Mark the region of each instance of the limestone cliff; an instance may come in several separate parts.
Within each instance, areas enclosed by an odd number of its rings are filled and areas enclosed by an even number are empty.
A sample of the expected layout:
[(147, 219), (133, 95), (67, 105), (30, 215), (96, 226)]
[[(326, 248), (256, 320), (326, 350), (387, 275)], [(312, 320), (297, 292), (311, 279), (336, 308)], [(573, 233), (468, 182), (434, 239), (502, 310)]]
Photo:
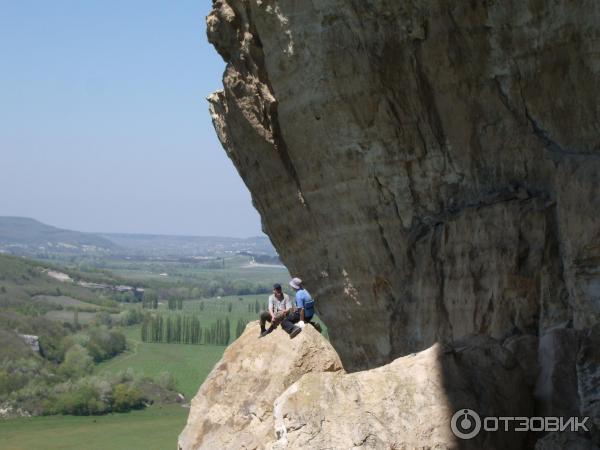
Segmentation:
[[(300, 276), (317, 299), (317, 311), (330, 328), (331, 340), (348, 371), (377, 367), (437, 343), (451, 343), (473, 332), (494, 338), (517, 357), (538, 412), (557, 415), (586, 414), (600, 425), (600, 358), (598, 354), (600, 302), (600, 4), (589, 0), (576, 1), (322, 0), (215, 0), (208, 19), (208, 38), (227, 62), (222, 90), (209, 97), (211, 115), (220, 140), (252, 194), (266, 231), (292, 274)], [(543, 444), (546, 448), (571, 438), (548, 437)]]
[(331, 328), (332, 342), (349, 370), (374, 367), (438, 341), (450, 341), (473, 331), (502, 339), (519, 334), (541, 335), (555, 327), (583, 329), (597, 322), (600, 309), (600, 143), (599, 131), (600, 9), (598, 2), (448, 1), (335, 0), (307, 1), (281, 0), (215, 0), (207, 21), (209, 39), (227, 62), (222, 91), (209, 97), (212, 118), (222, 144), (251, 192), (265, 229), (290, 271), (303, 278), (318, 300), (318, 312)]

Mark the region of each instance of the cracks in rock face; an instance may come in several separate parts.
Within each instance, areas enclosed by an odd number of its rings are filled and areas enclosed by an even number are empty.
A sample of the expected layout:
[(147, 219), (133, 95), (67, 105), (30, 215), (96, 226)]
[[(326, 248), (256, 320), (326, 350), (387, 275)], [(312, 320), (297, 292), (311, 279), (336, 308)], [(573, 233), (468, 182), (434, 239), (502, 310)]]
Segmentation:
[[(493, 294), (488, 300), (488, 304), (486, 309), (483, 313), (480, 324), (479, 331), (480, 334), (485, 334), (489, 333), (489, 329), (490, 329), (494, 313), (494, 299)], [(478, 305), (479, 302), (475, 303)]]
[(373, 438), (375, 439), (378, 437), (374, 434), (372, 433), (368, 433), (358, 442), (354, 443), (354, 446), (357, 447), (362, 447), (368, 440)]
[[(263, 85), (268, 92), (268, 96), (257, 91), (257, 95), (260, 95), (264, 104), (261, 112), (264, 123), (269, 129), (275, 150), (279, 156), (284, 169), (296, 186), (301, 203), (308, 209), (310, 209), (306, 200), (302, 194), (303, 190), (295, 166), (292, 161), (290, 154), (281, 129), (278, 114), (278, 103), (266, 67), (264, 51), (262, 42), (253, 20), (252, 15), (252, 7), (249, 2), (243, 2), (242, 7), (243, 11), (236, 11), (236, 17), (242, 16), (245, 20), (248, 33), (252, 36), (251, 41), (245, 52), (247, 57), (243, 65), (245, 71), (258, 79), (258, 83)], [(238, 27), (240, 31), (244, 26), (240, 23)], [(233, 65), (233, 61), (229, 60), (227, 65)], [(240, 67), (236, 64), (235, 70), (240, 70)], [(242, 48), (245, 45), (240, 44)], [(241, 47), (240, 51), (244, 52)]]
[[(438, 224), (449, 220), (458, 215), (465, 210), (491, 206), (498, 203), (519, 199), (520, 193), (519, 189), (514, 186), (507, 186), (506, 188), (489, 193), (478, 200), (463, 203), (462, 205), (453, 205), (452, 207), (445, 209), (434, 215), (423, 217), (417, 226), (418, 227), (423, 226), (427, 228), (433, 227)], [(528, 192), (526, 195), (531, 196)]]
[(530, 111), (524, 96), (522, 82), (522, 77), (517, 64), (517, 71), (516, 78), (518, 86), (519, 94), (525, 116), (530, 125), (534, 135), (543, 143), (545, 149), (552, 153), (560, 156), (577, 157), (589, 157), (600, 158), (600, 154), (589, 152), (581, 152), (568, 149), (561, 145), (550, 136), (549, 132), (545, 130), (533, 116)]
[(387, 254), (391, 261), (393, 266), (396, 267), (396, 262), (395, 257), (392, 251), (388, 241), (385, 235), (384, 229), (379, 220), (379, 217), (377, 217), (378, 226), (378, 230)]
[(448, 310), (445, 303), (445, 285), (444, 260), (440, 256), (442, 252), (442, 241), (444, 238), (444, 225), (440, 223), (435, 225), (431, 245), (431, 257), (435, 266), (436, 277), (439, 281), (439, 287), (438, 294), (436, 298), (436, 306), (440, 319), (440, 326), (438, 329), (442, 336), (438, 336), (442, 340), (453, 336), (453, 329)]
[(413, 47), (413, 69), (421, 103), (427, 110), (430, 127), (433, 134), (441, 151), (445, 148), (446, 137), (444, 132), (440, 115), (434, 97), (433, 89), (423, 70), (420, 55), (420, 42), (416, 42)]
[[(544, 257), (543, 274), (546, 279), (546, 283), (550, 284), (547, 289), (547, 293), (555, 298), (546, 298), (546, 294), (541, 296), (539, 327), (540, 336), (547, 329), (557, 325), (571, 327), (573, 320), (573, 312), (574, 308), (569, 304), (569, 295), (567, 289), (565, 280), (564, 257), (561, 246), (560, 226), (555, 202), (546, 211), (545, 218), (546, 226), (544, 240)], [(555, 306), (553, 309), (559, 309), (552, 314), (548, 310), (548, 305), (550, 299)]]
[(401, 216), (398, 207), (394, 193), (383, 184), (378, 176), (375, 176), (374, 178), (376, 182), (379, 193), (381, 198), (387, 201), (387, 197), (391, 197), (390, 203), (392, 203), (397, 218), (402, 222)]
[[(473, 283), (474, 292), (478, 293), (483, 291), (483, 288), (481, 284), (481, 281), (483, 277), (484, 269), (481, 265), (476, 272), (473, 267), (469, 267), (469, 274)], [(473, 324), (477, 324), (480, 313), (480, 302), (476, 302), (473, 312), (472, 319), (471, 319)], [(479, 333), (484, 333), (488, 330), (484, 326), (482, 322), (479, 328)], [(492, 301), (493, 299), (488, 300)]]
[[(513, 331), (506, 329), (506, 333), (513, 334), (517, 331), (541, 336), (547, 330), (557, 326), (572, 327), (573, 306), (569, 304), (569, 295), (565, 284), (564, 257), (561, 252), (561, 239), (555, 204), (546, 192), (528, 191), (520, 186), (511, 186), (501, 191), (495, 192), (476, 202), (465, 204), (460, 210), (444, 211), (412, 227), (408, 241), (407, 258), (410, 263), (408, 272), (417, 273), (421, 265), (415, 265), (424, 255), (423, 251), (429, 252), (426, 256), (430, 259), (432, 271), (431, 278), (436, 290), (432, 296), (432, 305), (437, 314), (436, 327), (438, 338), (442, 339), (453, 336), (453, 329), (457, 324), (452, 322), (452, 307), (446, 303), (448, 275), (445, 264), (447, 257), (452, 258), (452, 243), (449, 248), (450, 252), (446, 257), (445, 242), (445, 233), (453, 220), (466, 213), (466, 209), (476, 209), (491, 207), (499, 203), (518, 202), (510, 209), (514, 212), (513, 219), (519, 235), (519, 240), (516, 244), (514, 266), (508, 266), (508, 275), (515, 275), (517, 280), (523, 280), (523, 290), (517, 296), (530, 303), (521, 303), (514, 308)], [(485, 274), (483, 267), (477, 264), (468, 267), (473, 284), (474, 309), (470, 319), (474, 332), (489, 334), (498, 331), (497, 315), (502, 319), (502, 302), (505, 297), (482, 285), (480, 281)], [(543, 237), (535, 232), (538, 228), (538, 224), (545, 230)], [(509, 302), (514, 297), (508, 295)]]
[[(401, 215), (398, 209), (394, 194), (387, 188), (382, 184), (378, 176), (374, 177), (380, 197), (387, 203), (392, 203), (397, 219), (402, 223)], [(387, 254), (393, 266), (396, 267), (396, 260), (394, 254), (387, 238), (386, 238), (384, 229), (382, 225), (378, 214), (376, 212), (376, 218), (379, 234)], [(391, 196), (391, 199), (387, 198)]]
[(520, 115), (519, 113), (513, 106), (510, 99), (504, 90), (500, 78), (495, 75), (493, 79), (498, 92), (500, 101), (508, 111), (514, 116), (518, 118)]
[(275, 100), (270, 106), (271, 112), (271, 124), (273, 132), (273, 138), (276, 150), (280, 156), (283, 165), (286, 171), (294, 182), (297, 188), (299, 196), (303, 205), (310, 210), (310, 207), (306, 199), (302, 193), (302, 187), (294, 165), (292, 161), (285, 141), (283, 138), (278, 118), (277, 103)]

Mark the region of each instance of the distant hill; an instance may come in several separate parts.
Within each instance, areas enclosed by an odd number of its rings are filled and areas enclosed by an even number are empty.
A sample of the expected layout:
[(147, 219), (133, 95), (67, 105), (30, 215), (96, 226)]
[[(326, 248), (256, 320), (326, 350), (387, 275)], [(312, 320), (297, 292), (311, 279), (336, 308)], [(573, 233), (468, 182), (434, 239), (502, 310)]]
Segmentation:
[(257, 257), (257, 261), (263, 256), (277, 258), (277, 253), (266, 236), (260, 236), (247, 238), (158, 235), (141, 234), (101, 233), (87, 233), (62, 229), (45, 224), (30, 218), (0, 216), (0, 252), (32, 257), (43, 258), (55, 255), (110, 255), (122, 257), (127, 256), (192, 258), (199, 256), (224, 256), (228, 254), (244, 253)]
[(254, 255), (265, 255), (276, 257), (277, 253), (267, 237), (262, 236), (247, 238), (241, 238), (206, 236), (185, 236), (163, 235), (131, 234), (109, 234), (103, 233), (99, 235), (109, 240), (134, 255), (157, 256), (177, 256), (182, 257), (205, 256), (213, 256), (240, 253), (248, 253)]
[(25, 256), (42, 256), (46, 254), (86, 254), (111, 253), (119, 250), (118, 245), (96, 234), (67, 230), (47, 225), (31, 218), (15, 217), (0, 217), (0, 251)]

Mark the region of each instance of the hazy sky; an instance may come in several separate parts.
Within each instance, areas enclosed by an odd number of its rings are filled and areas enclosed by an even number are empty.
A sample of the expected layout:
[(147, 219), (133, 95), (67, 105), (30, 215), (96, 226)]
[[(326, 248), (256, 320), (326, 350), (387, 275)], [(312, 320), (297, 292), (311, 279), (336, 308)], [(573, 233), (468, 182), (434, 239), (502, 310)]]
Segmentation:
[(224, 63), (206, 39), (204, 18), (210, 9), (210, 0), (37, 0), (0, 0), (0, 215), (28, 216), (56, 226), (85, 231), (247, 236), (260, 234), (260, 219), (251, 204), (250, 195), (217, 140), (208, 114), (206, 96), (220, 87)]

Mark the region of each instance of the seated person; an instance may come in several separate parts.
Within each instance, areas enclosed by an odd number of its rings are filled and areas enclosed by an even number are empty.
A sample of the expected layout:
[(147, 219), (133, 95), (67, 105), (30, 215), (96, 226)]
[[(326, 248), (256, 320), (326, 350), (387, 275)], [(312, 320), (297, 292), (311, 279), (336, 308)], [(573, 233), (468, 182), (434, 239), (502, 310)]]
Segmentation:
[(296, 307), (299, 313), (299, 320), (305, 322), (310, 322), (314, 314), (314, 301), (308, 291), (304, 288), (302, 284), (302, 280), (298, 278), (293, 278), (289, 283), (292, 288), (296, 291)]
[(314, 315), (314, 301), (306, 289), (302, 285), (302, 280), (298, 278), (293, 278), (289, 283), (292, 288), (296, 291), (296, 309), (292, 312), (288, 314), (286, 318), (282, 321), (282, 327), (290, 335), (291, 339), (301, 332), (301, 328), (295, 325), (297, 323), (301, 321), (305, 323), (310, 323), (317, 331), (321, 332), (321, 329), (319, 325), (312, 322), (311, 321)]
[[(288, 295), (282, 292), (281, 284), (275, 284), (273, 287), (273, 294), (269, 297), (268, 304), (268, 311), (264, 311), (260, 313), (260, 322), (261, 332), (260, 337), (263, 337), (273, 331), (284, 319), (292, 309), (292, 303)], [(265, 329), (266, 322), (270, 322), (270, 326), (268, 330)]]

